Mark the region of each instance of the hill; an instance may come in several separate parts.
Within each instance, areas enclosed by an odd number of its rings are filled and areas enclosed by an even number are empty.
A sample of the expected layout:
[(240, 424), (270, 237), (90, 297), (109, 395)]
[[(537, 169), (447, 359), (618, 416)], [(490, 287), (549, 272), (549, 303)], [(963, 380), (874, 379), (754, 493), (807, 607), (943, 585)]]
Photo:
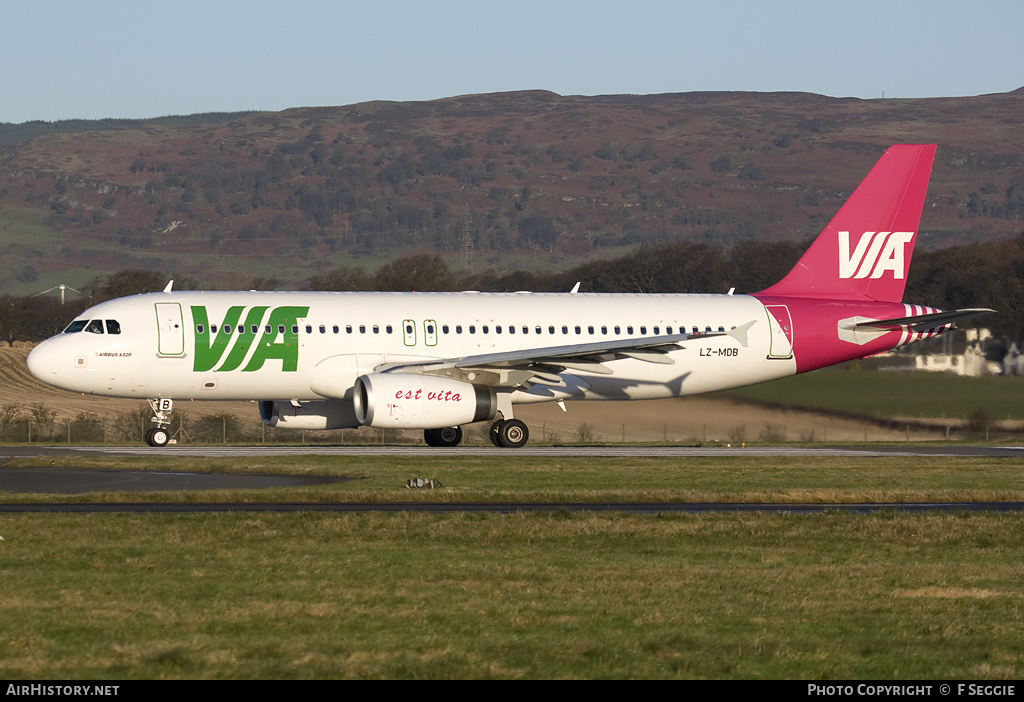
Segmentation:
[(385, 102), (192, 119), (70, 126), (27, 139), (23, 130), (0, 155), (0, 292), (25, 294), (63, 283), (76, 286), (101, 273), (133, 267), (181, 272), (212, 287), (249, 287), (254, 277), (289, 286), (345, 263), (372, 268), (404, 252), (440, 252), (461, 267), (542, 270), (566, 266), (567, 260), (602, 257), (636, 244), (687, 241), (730, 243), (748, 240), (800, 240), (817, 233), (886, 147), (895, 142), (939, 143), (920, 247), (1010, 238), (1024, 230), (1024, 89), (1009, 93), (963, 98), (904, 100), (837, 99), (803, 93), (702, 93), (581, 97), (535, 91), (465, 96), (425, 102)]

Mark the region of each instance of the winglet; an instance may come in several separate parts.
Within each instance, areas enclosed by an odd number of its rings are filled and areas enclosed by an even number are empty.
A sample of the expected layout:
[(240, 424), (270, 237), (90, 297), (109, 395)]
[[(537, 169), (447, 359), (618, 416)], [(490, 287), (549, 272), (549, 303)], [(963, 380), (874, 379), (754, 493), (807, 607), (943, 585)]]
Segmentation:
[(579, 280), (573, 287), (571, 291), (570, 290), (570, 294), (575, 294), (579, 291), (581, 283)]
[(168, 282), (168, 283), (163, 290), (164, 293), (172, 293), (173, 279)]
[(746, 347), (748, 346), (748, 340), (747, 333), (751, 327), (758, 321), (756, 319), (748, 322), (727, 332), (727, 335), (735, 339), (741, 346)]

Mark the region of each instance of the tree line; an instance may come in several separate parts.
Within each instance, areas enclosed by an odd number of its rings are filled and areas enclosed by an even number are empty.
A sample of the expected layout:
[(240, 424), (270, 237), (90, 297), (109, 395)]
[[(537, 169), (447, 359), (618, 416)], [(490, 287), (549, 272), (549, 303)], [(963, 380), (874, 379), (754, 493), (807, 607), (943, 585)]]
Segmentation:
[[(561, 271), (545, 272), (519, 270), (472, 273), (456, 269), (438, 254), (420, 254), (389, 261), (371, 272), (349, 265), (309, 276), (301, 288), (316, 291), (443, 291), (474, 290), (494, 292), (532, 291), (539, 292), (569, 291), (578, 281), (582, 292), (643, 293), (723, 293), (734, 287), (739, 294), (759, 291), (777, 282), (793, 267), (809, 243), (745, 241), (726, 247), (703, 243), (652, 244), (637, 247), (617, 258), (588, 262)], [(1024, 330), (1024, 233), (1013, 239), (915, 252), (904, 299), (938, 308), (989, 307), (998, 311), (980, 321), (1008, 344), (1021, 341)], [(0, 296), (0, 340), (40, 340), (57, 333), (88, 306), (117, 297), (161, 290), (174, 277), (176, 290), (215, 289), (189, 277), (145, 270), (125, 270), (97, 277), (84, 288), (85, 297), (60, 303), (55, 296)], [(282, 283), (274, 278), (253, 278), (244, 289), (279, 289)]]

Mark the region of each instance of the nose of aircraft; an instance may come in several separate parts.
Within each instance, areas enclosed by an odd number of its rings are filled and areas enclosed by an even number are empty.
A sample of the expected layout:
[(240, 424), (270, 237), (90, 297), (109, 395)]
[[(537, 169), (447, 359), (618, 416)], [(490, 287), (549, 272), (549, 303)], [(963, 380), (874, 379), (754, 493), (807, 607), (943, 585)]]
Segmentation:
[(36, 379), (49, 384), (55, 385), (58, 377), (58, 361), (55, 346), (50, 340), (41, 343), (30, 352), (26, 360), (29, 371)]

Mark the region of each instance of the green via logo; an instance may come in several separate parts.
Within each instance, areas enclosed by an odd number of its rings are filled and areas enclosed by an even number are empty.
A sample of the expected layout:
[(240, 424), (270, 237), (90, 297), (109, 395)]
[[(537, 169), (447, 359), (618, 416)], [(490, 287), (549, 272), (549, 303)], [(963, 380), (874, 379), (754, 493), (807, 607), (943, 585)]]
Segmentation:
[[(191, 306), (193, 321), (196, 326), (194, 364), (193, 370), (199, 372), (214, 370), (220, 372), (237, 370), (248, 357), (248, 361), (241, 371), (246, 372), (258, 371), (268, 359), (281, 359), (283, 372), (297, 371), (298, 357), (297, 320), (307, 316), (309, 307), (287, 306), (271, 308), (267, 306), (257, 306), (250, 308), (241, 322), (244, 306), (230, 306), (216, 333), (211, 332), (206, 306)], [(268, 320), (263, 322), (267, 309), (271, 309)]]

